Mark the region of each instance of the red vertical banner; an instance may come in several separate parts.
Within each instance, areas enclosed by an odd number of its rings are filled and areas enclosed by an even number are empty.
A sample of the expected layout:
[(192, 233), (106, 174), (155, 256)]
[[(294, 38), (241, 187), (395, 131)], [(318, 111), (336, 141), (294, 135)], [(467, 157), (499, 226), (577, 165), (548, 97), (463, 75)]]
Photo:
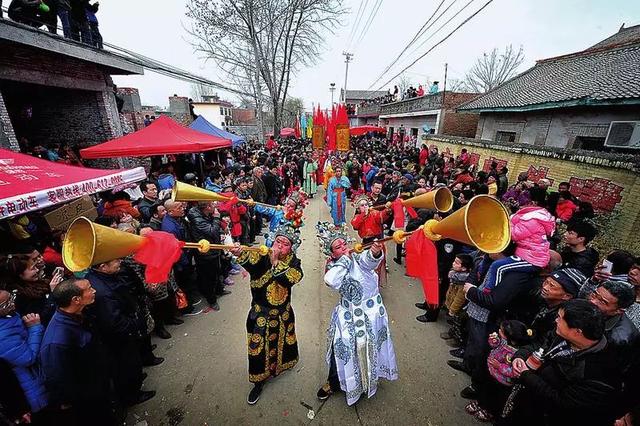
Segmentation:
[(350, 148), (350, 139), (349, 126), (344, 124), (338, 124), (336, 127), (336, 147), (338, 151), (348, 151)]

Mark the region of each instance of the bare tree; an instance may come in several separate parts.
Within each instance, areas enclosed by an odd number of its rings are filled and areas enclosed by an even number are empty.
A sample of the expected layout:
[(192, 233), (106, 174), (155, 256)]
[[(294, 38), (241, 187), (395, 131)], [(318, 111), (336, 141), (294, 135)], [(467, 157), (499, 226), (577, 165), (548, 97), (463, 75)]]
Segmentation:
[(198, 102), (202, 101), (202, 96), (212, 95), (216, 95), (216, 90), (214, 87), (206, 85), (202, 83), (192, 83), (191, 86), (191, 97), (194, 101)]
[(447, 91), (456, 92), (463, 92), (461, 93), (471, 92), (471, 91), (466, 84), (464, 80), (462, 80), (453, 78), (448, 80), (447, 79), (446, 85), (447, 83)]
[(304, 103), (301, 98), (293, 97), (289, 97), (286, 101), (282, 113), (282, 123), (284, 127), (295, 127), (296, 122), (296, 118), (301, 116), (301, 115), (304, 110)]
[(472, 68), (465, 76), (465, 83), (469, 91), (483, 93), (491, 90), (513, 77), (517, 74), (517, 70), (524, 60), (524, 54), (522, 46), (516, 51), (512, 45), (508, 45), (501, 54), (496, 47), (489, 53), (484, 53), (482, 57), (478, 58)]
[(197, 50), (216, 62), (226, 76), (229, 83), (253, 95), (259, 115), (266, 100), (273, 115), (274, 133), (278, 133), (282, 125), (282, 114), (288, 94), (291, 78), (301, 67), (313, 65), (319, 57), (325, 34), (333, 31), (339, 23), (339, 18), (344, 11), (341, 0), (239, 0), (228, 2), (221, 0), (188, 0), (187, 15), (193, 23), (189, 32), (194, 39), (193, 44)]
[(413, 84), (412, 80), (408, 77), (406, 73), (402, 73), (398, 78), (395, 83), (399, 90), (399, 98), (403, 97), (407, 89)]

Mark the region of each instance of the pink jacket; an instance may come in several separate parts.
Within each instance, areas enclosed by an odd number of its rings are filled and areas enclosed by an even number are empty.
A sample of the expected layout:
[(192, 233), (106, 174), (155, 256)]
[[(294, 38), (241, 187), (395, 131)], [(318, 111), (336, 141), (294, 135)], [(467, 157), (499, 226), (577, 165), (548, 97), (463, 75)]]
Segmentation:
[(511, 218), (511, 236), (516, 245), (515, 255), (535, 266), (546, 267), (550, 259), (550, 244), (547, 238), (552, 236), (555, 230), (555, 218), (545, 209), (540, 207), (532, 206), (523, 208), (516, 212)]

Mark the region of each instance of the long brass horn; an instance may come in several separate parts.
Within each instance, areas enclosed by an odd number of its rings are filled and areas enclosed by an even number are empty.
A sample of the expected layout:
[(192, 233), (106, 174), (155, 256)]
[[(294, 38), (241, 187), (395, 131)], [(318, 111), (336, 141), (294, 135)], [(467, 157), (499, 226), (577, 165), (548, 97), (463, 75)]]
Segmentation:
[(214, 192), (199, 187), (176, 181), (171, 194), (171, 201), (215, 201), (226, 202), (230, 200), (230, 198)]
[(440, 188), (437, 188), (429, 192), (402, 201), (402, 205), (417, 208), (433, 209), (444, 213), (450, 211), (453, 206), (453, 196), (450, 190), (444, 186)]
[(91, 222), (87, 217), (80, 217), (73, 221), (65, 235), (62, 252), (63, 262), (70, 271), (77, 272), (85, 270), (91, 266), (130, 255), (137, 251), (145, 241), (143, 237)]
[[(407, 206), (417, 208), (433, 209), (439, 212), (446, 213), (452, 209), (454, 200), (451, 191), (445, 187), (441, 187), (420, 195), (415, 196), (406, 200), (401, 200), (403, 206)], [(391, 207), (389, 202), (385, 205), (377, 206), (372, 208), (378, 210)]]
[(486, 253), (499, 253), (507, 247), (511, 240), (509, 215), (503, 204), (496, 199), (488, 195), (478, 195), (471, 199), (467, 205), (444, 219), (440, 221), (433, 219), (426, 222), (422, 229), (428, 238), (435, 241), (445, 238), (449, 238), (467, 244), (474, 246)]
[[(231, 198), (222, 195), (213, 191), (210, 191), (199, 187), (176, 181), (176, 182), (172, 191), (171, 200), (174, 201), (213, 201), (226, 202), (231, 200)], [(279, 205), (272, 205), (251, 200), (240, 199), (237, 201), (250, 205), (259, 205), (270, 208), (280, 209), (283, 207)]]

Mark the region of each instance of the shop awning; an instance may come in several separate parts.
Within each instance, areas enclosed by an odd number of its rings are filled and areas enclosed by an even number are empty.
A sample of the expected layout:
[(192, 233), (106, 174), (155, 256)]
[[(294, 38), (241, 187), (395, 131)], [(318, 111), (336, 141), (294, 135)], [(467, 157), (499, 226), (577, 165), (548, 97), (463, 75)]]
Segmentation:
[(86, 159), (122, 157), (141, 157), (170, 154), (187, 154), (231, 147), (232, 143), (230, 139), (209, 135), (183, 126), (166, 116), (161, 116), (148, 126), (141, 130), (80, 151), (81, 156)]
[(44, 160), (31, 156), (0, 148), (0, 219), (6, 218), (34, 211), (73, 200), (83, 196), (108, 190), (123, 184), (140, 181), (146, 178), (146, 173), (142, 167), (132, 169), (110, 170), (79, 167)]
[(233, 148), (245, 142), (245, 139), (241, 136), (231, 133), (217, 127), (208, 121), (202, 116), (198, 116), (198, 118), (188, 127), (194, 130), (210, 135), (232, 140)]
[(375, 126), (369, 125), (365, 125), (363, 126), (351, 127), (350, 130), (350, 135), (353, 136), (358, 136), (366, 134), (370, 132), (379, 133), (386, 133), (386, 128), (382, 127)]

